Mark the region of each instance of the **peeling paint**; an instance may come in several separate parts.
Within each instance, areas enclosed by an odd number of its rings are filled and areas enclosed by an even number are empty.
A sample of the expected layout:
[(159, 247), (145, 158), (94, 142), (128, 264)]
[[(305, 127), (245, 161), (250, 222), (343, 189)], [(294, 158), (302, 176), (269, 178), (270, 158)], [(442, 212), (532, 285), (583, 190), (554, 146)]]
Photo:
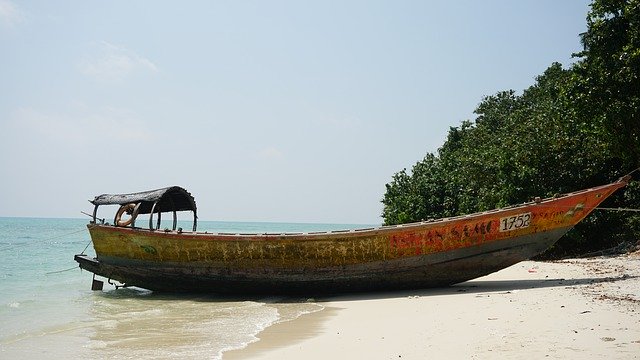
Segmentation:
[[(266, 284), (280, 283), (295, 287), (295, 281), (337, 282), (342, 280), (344, 286), (375, 287), (376, 279), (387, 284), (440, 284), (449, 281), (472, 278), (510, 265), (543, 251), (583, 218), (604, 199), (625, 184), (616, 183), (605, 186), (511, 208), (436, 221), (358, 231), (305, 234), (275, 235), (262, 234), (240, 235), (164, 232), (90, 224), (89, 229), (101, 268), (93, 269), (125, 282), (134, 283), (144, 287), (144, 282), (159, 275), (149, 274), (145, 268), (156, 268), (157, 273), (176, 271), (186, 285), (190, 281), (206, 281), (219, 286), (246, 278)], [(530, 214), (527, 226), (517, 226), (501, 231), (501, 219), (517, 217)], [(184, 278), (184, 273), (198, 274), (200, 280)], [(350, 283), (350, 278), (357, 282), (367, 280), (369, 285)], [(165, 286), (158, 279), (153, 286)]]

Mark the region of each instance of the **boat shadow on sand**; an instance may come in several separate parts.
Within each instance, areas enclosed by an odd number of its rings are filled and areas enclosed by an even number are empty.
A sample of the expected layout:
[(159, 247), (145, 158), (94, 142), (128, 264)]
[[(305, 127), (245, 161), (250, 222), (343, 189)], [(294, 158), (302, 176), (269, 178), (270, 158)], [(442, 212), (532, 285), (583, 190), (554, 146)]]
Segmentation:
[(133, 299), (155, 301), (185, 300), (201, 302), (230, 302), (253, 301), (272, 303), (290, 303), (313, 302), (320, 303), (332, 301), (355, 301), (409, 297), (424, 297), (463, 294), (477, 294), (506, 293), (536, 289), (563, 287), (567, 288), (582, 287), (595, 284), (616, 282), (639, 278), (640, 276), (632, 276), (624, 274), (620, 276), (573, 278), (554, 278), (510, 280), (473, 280), (446, 287), (421, 289), (365, 292), (338, 294), (322, 294), (270, 295), (230, 295), (191, 293), (174, 293), (151, 291), (134, 287), (109, 290), (101, 292), (100, 296), (113, 299)]
[(534, 279), (510, 280), (473, 280), (446, 287), (411, 290), (405, 290), (385, 292), (363, 293), (358, 293), (332, 296), (327, 298), (319, 297), (315, 300), (319, 302), (330, 301), (354, 301), (383, 299), (405, 297), (422, 297), (464, 294), (500, 294), (537, 289), (550, 288), (578, 288), (596, 284), (617, 282), (637, 278), (640, 276), (620, 275), (622, 276), (597, 277), (575, 278), (556, 278)]

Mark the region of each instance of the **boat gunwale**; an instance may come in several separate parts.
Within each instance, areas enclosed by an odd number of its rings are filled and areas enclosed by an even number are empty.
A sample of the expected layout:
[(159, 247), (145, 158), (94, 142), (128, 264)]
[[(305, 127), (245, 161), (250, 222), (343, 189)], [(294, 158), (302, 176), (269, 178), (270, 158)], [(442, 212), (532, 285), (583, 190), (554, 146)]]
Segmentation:
[[(88, 228), (97, 227), (116, 231), (141, 232), (157, 236), (178, 237), (195, 239), (204, 237), (206, 238), (243, 241), (250, 240), (254, 241), (280, 239), (320, 240), (324, 238), (335, 240), (343, 238), (360, 237), (369, 237), (388, 234), (399, 231), (421, 229), (427, 229), (445, 223), (454, 223), (465, 220), (479, 219), (502, 212), (509, 213), (527, 208), (550, 206), (549, 204), (565, 198), (606, 189), (624, 187), (627, 183), (625, 178), (612, 183), (546, 198), (484, 211), (456, 216), (402, 224), (363, 228), (323, 231), (301, 232), (284, 232), (244, 233), (197, 231), (182, 231), (124, 227), (109, 225), (90, 223)], [(589, 212), (595, 208), (584, 208)]]

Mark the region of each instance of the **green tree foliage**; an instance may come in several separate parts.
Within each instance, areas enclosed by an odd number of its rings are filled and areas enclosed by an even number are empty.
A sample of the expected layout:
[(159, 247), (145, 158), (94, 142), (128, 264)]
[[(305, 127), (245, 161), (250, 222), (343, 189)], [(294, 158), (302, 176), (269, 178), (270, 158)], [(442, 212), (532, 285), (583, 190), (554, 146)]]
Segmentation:
[[(385, 224), (397, 224), (469, 213), (528, 201), (537, 196), (546, 197), (610, 182), (640, 166), (640, 124), (638, 113), (640, 106), (640, 0), (594, 0), (587, 19), (588, 31), (582, 35), (584, 51), (576, 55), (579, 59), (569, 70), (554, 62), (534, 83), (519, 96), (512, 90), (485, 97), (475, 111), (476, 119), (451, 128), (445, 142), (436, 154), (429, 154), (415, 164), (410, 172), (405, 169), (395, 174), (386, 189), (382, 204)], [(556, 255), (589, 251), (640, 238), (640, 217), (627, 213), (609, 213), (597, 211), (560, 242), (555, 249)], [(633, 182), (626, 190), (610, 199), (608, 206), (640, 208), (640, 186)]]
[(588, 119), (592, 118), (603, 122), (612, 137), (623, 139), (621, 141), (612, 141), (617, 146), (615, 150), (626, 165), (634, 165), (640, 162), (640, 0), (599, 0), (590, 5), (592, 9), (587, 18), (588, 31), (582, 35), (583, 51), (575, 55), (582, 59), (573, 68), (574, 74), (571, 92), (572, 100), (577, 102), (576, 106), (581, 115)]

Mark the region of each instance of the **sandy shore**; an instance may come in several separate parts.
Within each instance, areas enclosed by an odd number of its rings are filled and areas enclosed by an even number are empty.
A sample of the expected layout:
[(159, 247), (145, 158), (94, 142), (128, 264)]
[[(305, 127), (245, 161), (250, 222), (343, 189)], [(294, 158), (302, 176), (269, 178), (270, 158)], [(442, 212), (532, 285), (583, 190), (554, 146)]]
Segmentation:
[(626, 256), (568, 260), (556, 262), (523, 262), (491, 275), (448, 288), (416, 291), (348, 296), (316, 300), (324, 310), (273, 326), (258, 335), (260, 340), (243, 349), (224, 354), (222, 359), (375, 359), (478, 358), (537, 359), (541, 358), (640, 359), (640, 252)]

